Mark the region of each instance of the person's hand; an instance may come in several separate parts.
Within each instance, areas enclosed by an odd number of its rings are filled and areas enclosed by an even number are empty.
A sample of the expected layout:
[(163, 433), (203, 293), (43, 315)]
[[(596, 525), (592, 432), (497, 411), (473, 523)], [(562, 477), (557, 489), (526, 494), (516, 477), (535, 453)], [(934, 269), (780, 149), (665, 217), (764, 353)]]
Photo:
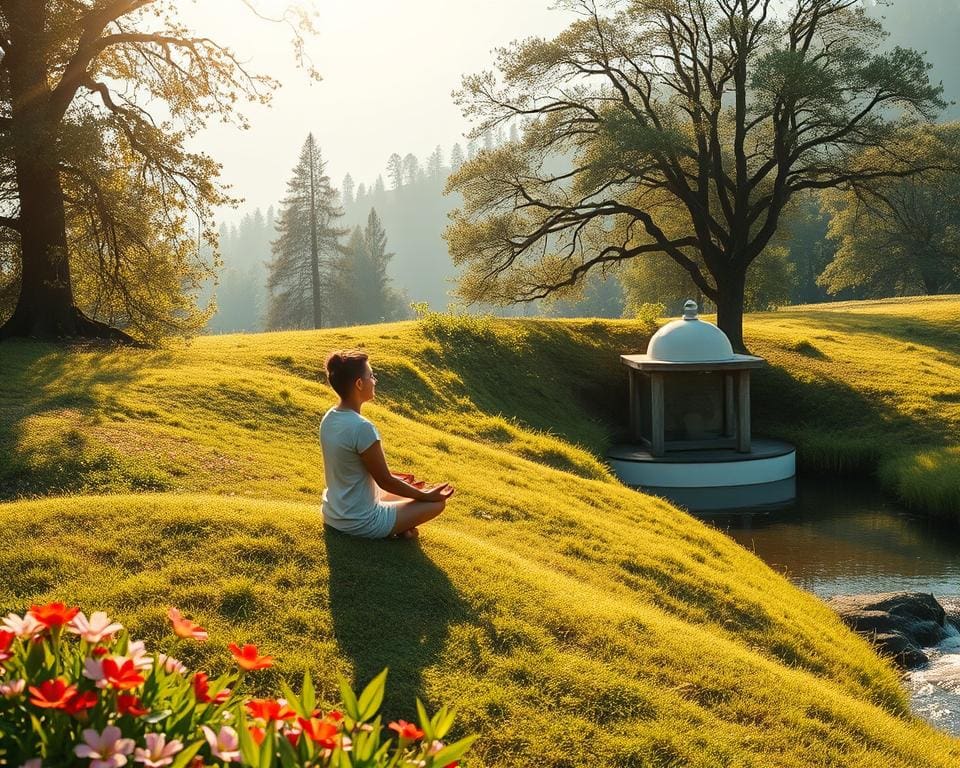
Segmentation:
[(412, 484), (415, 480), (415, 476), (411, 473), (399, 472), (391, 473), (394, 477), (408, 483)]
[(455, 490), (449, 483), (444, 483), (425, 491), (423, 501), (433, 502), (440, 501), (445, 501), (453, 495)]

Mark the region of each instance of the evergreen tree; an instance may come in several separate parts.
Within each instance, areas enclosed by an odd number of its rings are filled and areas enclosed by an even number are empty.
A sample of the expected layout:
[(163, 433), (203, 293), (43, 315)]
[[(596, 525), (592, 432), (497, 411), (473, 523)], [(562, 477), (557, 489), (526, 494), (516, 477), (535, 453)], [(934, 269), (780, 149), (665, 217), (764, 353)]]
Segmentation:
[(418, 180), (422, 173), (417, 157), (413, 153), (408, 153), (403, 159), (402, 173), (405, 184), (414, 184)]
[(427, 163), (427, 175), (432, 179), (438, 179), (442, 177), (443, 159), (441, 147), (438, 144), (428, 158)]
[(390, 178), (392, 189), (398, 189), (403, 186), (404, 176), (403, 162), (401, 156), (397, 153), (392, 153), (388, 160), (387, 167), (387, 173)]
[(378, 175), (378, 176), (373, 189), (373, 194), (378, 197), (382, 196), (385, 191), (385, 187), (383, 177), (382, 175)]
[(355, 201), (358, 205), (367, 195), (367, 189), (365, 184), (362, 182), (357, 186), (355, 198)]
[(354, 182), (351, 175), (347, 173), (344, 178), (342, 184), (342, 190), (343, 202), (345, 206), (353, 205), (354, 199)]
[(268, 284), (270, 299), (267, 321), (268, 329), (324, 327), (324, 309), (331, 301), (333, 276), (337, 267), (337, 257), (341, 250), (339, 239), (348, 231), (335, 226), (336, 220), (343, 216), (337, 193), (324, 172), (325, 164), (311, 132), (305, 142), (297, 165), (289, 182), (276, 227), (278, 236), (273, 245), (273, 259), (270, 264)]
[(387, 251), (387, 234), (375, 209), (371, 207), (365, 228), (355, 227), (345, 250), (344, 268), (341, 273), (344, 277), (340, 289), (341, 296), (347, 297), (348, 309), (344, 318), (346, 322), (364, 324), (382, 322), (396, 319), (404, 315), (399, 295), (391, 288), (386, 266), (394, 254)]
[(462, 147), (458, 141), (453, 146), (450, 157), (452, 170), (456, 171), (463, 163), (465, 159)]

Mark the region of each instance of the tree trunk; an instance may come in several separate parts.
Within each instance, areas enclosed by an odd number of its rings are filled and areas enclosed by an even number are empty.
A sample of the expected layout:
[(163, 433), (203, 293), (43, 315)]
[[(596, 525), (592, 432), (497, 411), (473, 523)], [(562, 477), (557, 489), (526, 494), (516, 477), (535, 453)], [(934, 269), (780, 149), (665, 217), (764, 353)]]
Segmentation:
[(8, 62), (12, 100), (11, 136), (20, 206), (19, 225), (22, 264), (20, 293), (13, 315), (0, 329), (0, 339), (15, 337), (33, 337), (51, 339), (76, 336), (134, 342), (127, 334), (86, 317), (74, 302), (68, 255), (64, 198), (59, 173), (58, 137), (59, 121), (50, 115), (50, 94), (43, 50), (44, 14), (25, 11), (16, 30), (18, 34)]
[(722, 280), (717, 280), (717, 326), (728, 336), (735, 353), (747, 353), (743, 338), (743, 325), (745, 282), (745, 273), (734, 273), (726, 275)]
[(310, 212), (311, 246), (312, 290), (314, 329), (322, 329), (322, 304), (319, 262), (319, 254), (318, 229), (316, 202), (316, 161), (312, 133), (310, 137)]

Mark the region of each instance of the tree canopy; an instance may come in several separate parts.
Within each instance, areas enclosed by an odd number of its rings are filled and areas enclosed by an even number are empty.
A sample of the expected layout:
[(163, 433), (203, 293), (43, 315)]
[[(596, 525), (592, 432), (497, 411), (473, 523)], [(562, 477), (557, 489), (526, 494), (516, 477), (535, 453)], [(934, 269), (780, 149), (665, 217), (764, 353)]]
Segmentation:
[(466, 267), (460, 290), (467, 300), (508, 302), (538, 299), (576, 283), (598, 265), (661, 253), (679, 265), (718, 309), (718, 322), (737, 348), (743, 349), (742, 318), (747, 271), (772, 241), (792, 197), (805, 190), (827, 189), (919, 170), (891, 171), (890, 156), (896, 156), (904, 126), (932, 119), (944, 105), (940, 87), (931, 83), (921, 54), (905, 48), (881, 50), (882, 25), (865, 14), (858, 0), (796, 0), (786, 5), (767, 0), (614, 0), (600, 8), (589, 0), (565, 3), (581, 17), (553, 39), (531, 38), (499, 50), (496, 71), (466, 76), (458, 98), (478, 137), (518, 120), (525, 124), (520, 140), (480, 153), (451, 178), (447, 190), (462, 192), (465, 202), (445, 234), (455, 262)]
[[(180, 22), (176, 0), (0, 0), (0, 225), (7, 230), (0, 265), (0, 299), (7, 299), (0, 311), (9, 316), (0, 336), (29, 335), (52, 337), (80, 335), (131, 338), (109, 327), (118, 326), (139, 338), (151, 340), (170, 333), (189, 333), (201, 327), (208, 315), (196, 306), (198, 284), (210, 274), (210, 265), (202, 259), (198, 239), (214, 243), (212, 209), (231, 201), (218, 182), (219, 166), (210, 156), (188, 150), (188, 141), (212, 119), (246, 124), (237, 109), (239, 101), (267, 101), (275, 84), (269, 77), (250, 72), (235, 53), (210, 38), (193, 33)], [(288, 18), (300, 55), (308, 18)]]

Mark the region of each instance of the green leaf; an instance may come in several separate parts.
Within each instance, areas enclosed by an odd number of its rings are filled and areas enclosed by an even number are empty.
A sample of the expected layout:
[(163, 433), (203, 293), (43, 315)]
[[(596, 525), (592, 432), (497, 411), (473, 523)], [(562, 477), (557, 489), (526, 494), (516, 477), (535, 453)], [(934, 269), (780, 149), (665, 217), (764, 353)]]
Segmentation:
[(435, 738), (439, 739), (443, 739), (452, 727), (454, 722), (456, 713), (443, 705), (435, 716), (433, 725), (435, 732)]
[[(272, 768), (275, 762), (276, 752), (276, 732), (269, 722), (264, 739), (260, 746), (260, 755), (259, 768)], [(281, 739), (286, 740), (282, 736)]]
[(187, 747), (177, 755), (170, 768), (185, 768), (192, 760), (204, 745), (206, 741), (200, 741)]
[(356, 696), (349, 684), (343, 678), (339, 678), (339, 685), (345, 711), (348, 716), (355, 721), (360, 721), (358, 702)]
[(374, 716), (380, 708), (383, 702), (388, 669), (384, 669), (381, 673), (374, 678), (365, 688), (362, 693), (359, 700), (359, 720), (365, 722)]
[(280, 756), (280, 760), (282, 768), (297, 768), (301, 763), (298, 755), (294, 748), (287, 738), (283, 737), (278, 740), (278, 744)]
[(142, 718), (146, 723), (153, 724), (159, 723), (172, 715), (174, 711), (168, 709), (152, 713)]
[(240, 750), (245, 764), (253, 766), (258, 765), (259, 749), (260, 749), (253, 739), (248, 726), (245, 713), (241, 712), (238, 724), (236, 729), (238, 733)]
[(425, 740), (432, 741), (439, 737), (434, 735), (435, 731), (433, 723), (420, 699), (416, 698), (416, 707), (420, 724), (425, 736)]
[(300, 699), (293, 691), (285, 681), (281, 680), (280, 685), (283, 696), (291, 707), (302, 717), (309, 718), (310, 714), (303, 704)]
[(309, 671), (305, 671), (303, 681), (301, 699), (304, 707), (307, 711), (307, 718), (311, 713), (316, 706), (316, 697), (315, 688)]
[(459, 760), (469, 749), (479, 736), (472, 735), (458, 741), (443, 748), (432, 757), (432, 765), (442, 767)]

